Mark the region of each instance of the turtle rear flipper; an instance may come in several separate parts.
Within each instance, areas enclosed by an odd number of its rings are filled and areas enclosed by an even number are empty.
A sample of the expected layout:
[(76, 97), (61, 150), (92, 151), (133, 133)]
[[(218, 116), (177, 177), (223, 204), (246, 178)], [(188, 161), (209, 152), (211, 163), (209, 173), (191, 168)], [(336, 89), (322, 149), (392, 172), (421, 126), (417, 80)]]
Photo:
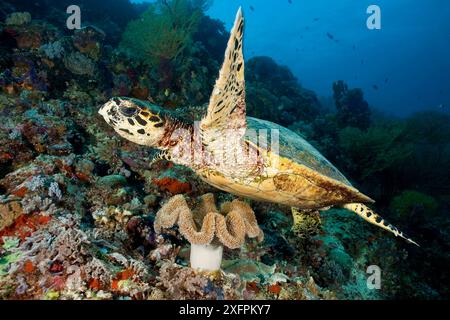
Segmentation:
[(367, 206), (361, 203), (350, 203), (342, 206), (342, 207), (351, 211), (355, 213), (370, 223), (382, 228), (388, 231), (393, 233), (395, 236), (399, 236), (404, 239), (413, 244), (420, 246), (416, 242), (411, 239), (407, 237), (399, 230), (394, 226), (388, 223), (380, 216), (374, 212)]

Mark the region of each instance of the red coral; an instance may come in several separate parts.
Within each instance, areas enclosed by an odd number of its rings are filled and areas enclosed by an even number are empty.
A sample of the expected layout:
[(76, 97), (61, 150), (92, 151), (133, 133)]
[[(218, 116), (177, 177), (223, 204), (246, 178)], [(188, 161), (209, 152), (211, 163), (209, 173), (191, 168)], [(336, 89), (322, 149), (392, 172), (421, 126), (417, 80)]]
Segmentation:
[(91, 289), (96, 290), (100, 290), (101, 288), (101, 283), (99, 279), (91, 279), (88, 284), (88, 287)]
[(111, 289), (115, 291), (119, 290), (118, 283), (119, 285), (119, 281), (126, 280), (127, 280), (133, 277), (135, 273), (133, 270), (129, 269), (126, 269), (122, 271), (117, 273), (115, 279), (113, 279), (111, 285)]
[(22, 242), (41, 226), (47, 224), (51, 220), (51, 216), (44, 216), (39, 214), (35, 214), (31, 215), (22, 214), (16, 219), (12, 225), (1, 230), (0, 231), (0, 245), (4, 244), (3, 243), (2, 237), (7, 236), (11, 236), (18, 237)]
[(254, 281), (250, 282), (247, 282), (246, 285), (246, 290), (256, 292), (254, 293), (258, 293), (260, 290), (257, 283)]
[(191, 186), (189, 182), (182, 182), (174, 178), (168, 177), (162, 177), (164, 178), (157, 179), (153, 179), (153, 183), (159, 187), (161, 191), (167, 191), (171, 193), (172, 194), (176, 194), (187, 193), (191, 191)]
[(0, 161), (9, 160), (10, 160), (14, 159), (14, 155), (8, 152), (7, 152), (0, 154)]
[(33, 263), (29, 260), (27, 260), (24, 265), (24, 271), (27, 273), (32, 273), (35, 269), (35, 267)]
[(27, 188), (23, 186), (24, 187), (22, 187), (18, 189), (13, 191), (12, 194), (19, 197), (23, 198), (26, 194), (28, 191), (28, 189)]
[(279, 295), (281, 291), (281, 286), (278, 284), (273, 284), (268, 287), (268, 291), (274, 294)]
[(115, 279), (112, 281), (111, 288), (113, 290), (118, 290), (118, 284), (119, 280)]
[(129, 269), (125, 269), (117, 274), (117, 278), (120, 280), (127, 280), (129, 279), (135, 274), (134, 271), (133, 271)]
[(54, 261), (50, 266), (49, 271), (53, 273), (59, 273), (63, 271), (64, 269), (64, 267), (62, 263), (58, 261)]
[(90, 180), (89, 174), (88, 176), (87, 174), (80, 172), (78, 172), (75, 174), (78, 179), (82, 182), (89, 182)]

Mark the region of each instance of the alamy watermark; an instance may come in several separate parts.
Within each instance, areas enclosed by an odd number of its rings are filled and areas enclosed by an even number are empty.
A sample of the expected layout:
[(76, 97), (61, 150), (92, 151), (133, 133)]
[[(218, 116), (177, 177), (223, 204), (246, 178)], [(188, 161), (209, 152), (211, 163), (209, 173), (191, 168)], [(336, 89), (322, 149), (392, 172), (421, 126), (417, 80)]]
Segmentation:
[(67, 7), (66, 12), (66, 13), (71, 15), (66, 19), (66, 25), (69, 30), (77, 29), (81, 29), (81, 10), (79, 6), (77, 5), (71, 5)]
[(366, 272), (369, 275), (366, 282), (367, 288), (371, 290), (375, 290), (373, 289), (380, 290), (381, 288), (381, 269), (379, 266), (375, 265), (371, 265), (367, 267)]
[(380, 30), (381, 28), (381, 8), (377, 5), (371, 5), (367, 8), (366, 13), (370, 15), (367, 19), (366, 24), (366, 25), (369, 30)]
[[(369, 30), (381, 30), (381, 8), (377, 5), (373, 4), (367, 7), (366, 13), (370, 15), (366, 21), (366, 25)], [(66, 8), (66, 13), (71, 15), (66, 19), (66, 25), (69, 30), (77, 29), (81, 29), (81, 8), (77, 5), (71, 5)]]
[[(185, 141), (176, 145), (172, 150), (172, 155), (182, 162), (194, 166), (200, 166), (209, 161), (228, 167), (250, 166), (254, 167), (261, 163), (263, 157), (271, 154), (278, 155), (280, 148), (280, 133), (278, 129), (254, 129), (250, 128), (234, 129), (208, 129), (206, 133), (201, 130), (199, 122), (195, 122), (193, 132), (187, 129), (181, 128), (174, 131), (170, 138), (173, 141)], [(277, 157), (270, 157), (272, 165), (276, 166)], [(208, 154), (211, 150), (213, 150), (213, 154)], [(240, 138), (245, 134), (243, 140)], [(207, 145), (211, 145), (208, 149)], [(208, 135), (205, 138), (204, 134)]]

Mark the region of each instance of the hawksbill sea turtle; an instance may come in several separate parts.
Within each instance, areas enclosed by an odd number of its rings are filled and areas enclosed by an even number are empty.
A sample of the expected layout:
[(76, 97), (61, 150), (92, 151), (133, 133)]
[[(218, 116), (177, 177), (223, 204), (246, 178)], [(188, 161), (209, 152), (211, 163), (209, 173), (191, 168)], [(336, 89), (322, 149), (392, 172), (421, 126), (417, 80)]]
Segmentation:
[[(210, 99), (206, 115), (198, 122), (182, 120), (176, 113), (171, 112), (149, 102), (123, 97), (112, 98), (100, 108), (99, 112), (120, 136), (135, 143), (160, 149), (162, 157), (193, 169), (204, 181), (217, 188), (230, 193), (259, 201), (268, 201), (290, 206), (295, 210), (325, 210), (331, 207), (342, 207), (355, 213), (367, 221), (399, 236), (414, 244), (418, 245), (366, 206), (374, 201), (353, 187), (341, 172), (336, 168), (318, 151), (300, 136), (286, 128), (271, 122), (246, 116), (243, 44), (244, 21), (241, 9), (239, 8), (230, 36), (225, 53), (224, 61)], [(260, 133), (267, 133), (265, 137)]]

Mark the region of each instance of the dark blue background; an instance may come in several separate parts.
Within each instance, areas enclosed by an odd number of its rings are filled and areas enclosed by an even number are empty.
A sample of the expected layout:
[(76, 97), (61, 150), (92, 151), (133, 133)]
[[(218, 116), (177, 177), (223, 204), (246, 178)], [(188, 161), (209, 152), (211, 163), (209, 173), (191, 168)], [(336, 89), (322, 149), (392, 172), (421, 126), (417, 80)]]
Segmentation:
[[(330, 96), (332, 82), (339, 79), (345, 80), (352, 87), (361, 87), (370, 105), (391, 114), (405, 115), (415, 111), (427, 109), (439, 109), (441, 103), (449, 113), (450, 105), (450, 0), (291, 0), (291, 4), (286, 0), (215, 0), (208, 12), (211, 16), (226, 22), (227, 29), (231, 27), (237, 8), (242, 5), (246, 19), (245, 51), (247, 59), (254, 55), (269, 55), (277, 61), (290, 67), (304, 87), (314, 90), (321, 97)], [(371, 3), (380, 6), (382, 15), (382, 30), (368, 30), (366, 26), (367, 8)], [(337, 42), (327, 37), (327, 33), (333, 35)], [(377, 91), (373, 85), (379, 86)]]

